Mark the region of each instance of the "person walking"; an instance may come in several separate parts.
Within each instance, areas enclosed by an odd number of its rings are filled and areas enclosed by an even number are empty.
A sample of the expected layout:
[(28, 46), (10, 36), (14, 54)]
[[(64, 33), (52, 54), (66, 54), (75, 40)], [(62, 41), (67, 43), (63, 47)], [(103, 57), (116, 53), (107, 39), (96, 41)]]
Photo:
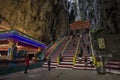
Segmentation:
[(48, 71), (52, 70), (51, 69), (50, 64), (51, 66), (51, 58), (49, 56), (47, 63), (48, 61)]
[(90, 58), (89, 56), (91, 68), (93, 67), (93, 60), (91, 55)]
[(81, 46), (80, 50), (81, 56), (83, 53), (83, 48)]
[(88, 55), (90, 52), (90, 48), (88, 44), (87, 47)]
[(78, 55), (79, 59), (78, 57), (79, 61), (80, 64), (82, 60), (82, 54), (80, 52)]
[(28, 73), (27, 71), (29, 67), (29, 59), (28, 54), (25, 59), (25, 71), (24, 72), (25, 74)]
[(85, 66), (85, 70), (87, 66), (87, 57), (86, 55), (84, 60)]
[(59, 54), (59, 59), (61, 63), (63, 58), (62, 54)]

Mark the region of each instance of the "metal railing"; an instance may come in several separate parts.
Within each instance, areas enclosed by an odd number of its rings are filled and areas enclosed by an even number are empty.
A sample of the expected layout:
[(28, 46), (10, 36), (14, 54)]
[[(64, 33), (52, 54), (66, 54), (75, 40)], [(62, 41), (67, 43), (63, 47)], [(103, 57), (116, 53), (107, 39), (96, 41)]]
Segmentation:
[(65, 46), (61, 54), (63, 55), (65, 50), (70, 42), (72, 38), (72, 35), (69, 40)]
[(58, 42), (56, 46), (55, 47), (48, 56), (48, 59), (56, 49), (56, 48), (65, 38), (66, 37), (63, 38), (59, 41)]
[(78, 51), (79, 46), (81, 38), (82, 32), (81, 32), (78, 43), (77, 42), (77, 46), (75, 54), (73, 58), (73, 64), (75, 65), (76, 60)]
[[(65, 46), (62, 52), (61, 51), (61, 55), (63, 55), (65, 50), (70, 42), (72, 38), (72, 35), (69, 40)], [(57, 58), (57, 63), (59, 64), (60, 63), (59, 56)]]
[(92, 54), (93, 64), (96, 65), (96, 60), (95, 55), (93, 50), (93, 46), (91, 38), (91, 35), (89, 31), (90, 42), (91, 46), (91, 50)]

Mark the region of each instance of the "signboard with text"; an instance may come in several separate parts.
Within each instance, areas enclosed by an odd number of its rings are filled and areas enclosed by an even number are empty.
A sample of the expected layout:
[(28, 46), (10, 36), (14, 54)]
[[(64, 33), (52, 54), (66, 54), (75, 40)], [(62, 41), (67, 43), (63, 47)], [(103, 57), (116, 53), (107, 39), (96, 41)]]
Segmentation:
[(105, 49), (105, 43), (104, 38), (98, 38), (98, 44), (100, 49)]

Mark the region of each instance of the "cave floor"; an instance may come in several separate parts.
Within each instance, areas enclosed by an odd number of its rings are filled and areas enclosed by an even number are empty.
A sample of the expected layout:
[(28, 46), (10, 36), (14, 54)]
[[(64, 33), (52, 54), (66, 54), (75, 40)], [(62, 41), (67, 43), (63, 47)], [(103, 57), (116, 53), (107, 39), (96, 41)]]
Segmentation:
[(28, 73), (26, 74), (24, 74), (24, 71), (13, 73), (8, 75), (0, 76), (0, 80), (118, 80), (120, 79), (120, 75), (112, 74), (96, 74), (98, 73), (94, 70), (76, 70), (60, 69), (53, 69), (50, 71), (49, 72), (47, 68), (38, 68), (36, 69), (28, 70)]

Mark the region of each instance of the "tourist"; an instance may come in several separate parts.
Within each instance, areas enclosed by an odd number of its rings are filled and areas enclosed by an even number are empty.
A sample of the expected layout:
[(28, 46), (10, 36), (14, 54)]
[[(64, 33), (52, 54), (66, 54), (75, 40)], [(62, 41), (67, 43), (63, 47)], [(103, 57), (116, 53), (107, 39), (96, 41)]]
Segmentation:
[(83, 54), (83, 48), (81, 46), (80, 51), (80, 53)]
[(59, 54), (59, 61), (62, 62), (62, 54)]
[(86, 55), (84, 61), (85, 65), (85, 69), (87, 65), (87, 57)]
[(80, 31), (78, 29), (77, 31), (77, 35), (79, 38), (80, 35)]
[(90, 60), (90, 64), (92, 68), (93, 66), (93, 60), (91, 55), (89, 58)]
[(82, 60), (82, 54), (80, 52), (78, 55), (79, 59), (78, 57), (79, 61), (80, 64)]
[(24, 73), (26, 74), (29, 67), (29, 59), (28, 55), (26, 55), (25, 62), (25, 69)]
[(50, 72), (51, 67), (50, 69), (51, 62), (51, 58), (49, 57), (47, 62), (48, 64), (48, 69)]
[(90, 48), (88, 44), (87, 47), (88, 55), (90, 52)]

